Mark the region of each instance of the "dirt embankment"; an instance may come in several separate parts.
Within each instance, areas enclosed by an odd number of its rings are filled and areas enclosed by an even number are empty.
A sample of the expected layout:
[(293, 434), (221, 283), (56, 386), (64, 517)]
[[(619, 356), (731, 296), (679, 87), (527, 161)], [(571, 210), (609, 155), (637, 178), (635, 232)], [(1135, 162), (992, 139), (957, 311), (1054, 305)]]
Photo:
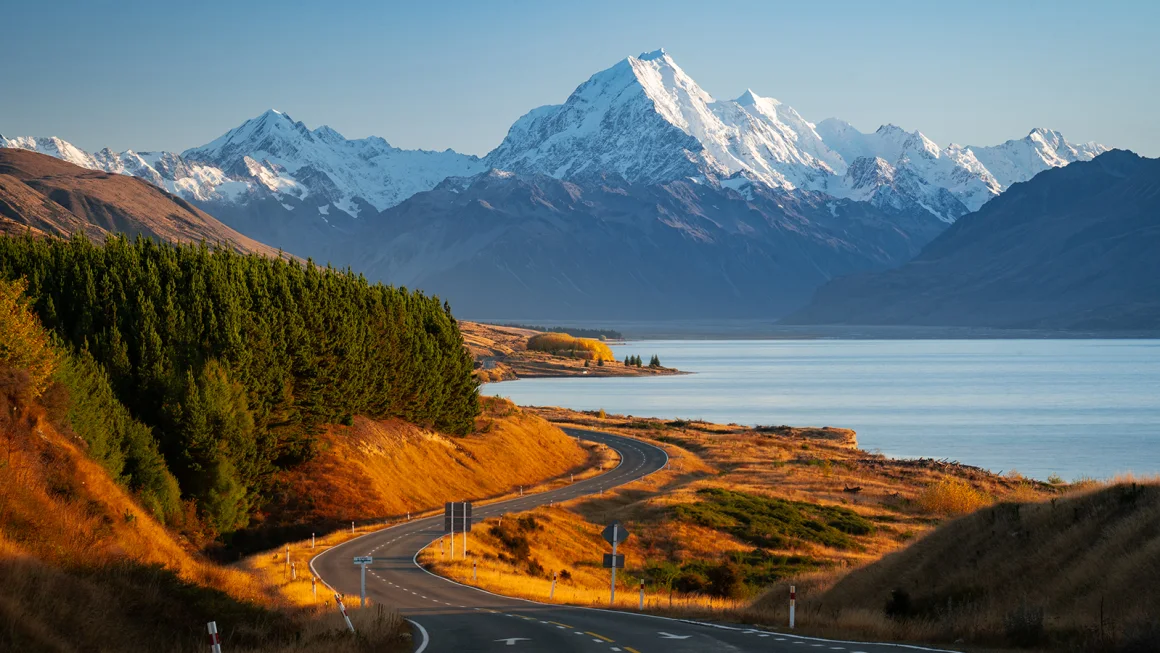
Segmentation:
[(524, 378), (577, 376), (605, 377), (652, 376), (683, 374), (678, 369), (661, 366), (649, 366), (648, 361), (642, 361), (642, 365), (625, 365), (623, 361), (614, 360), (599, 362), (583, 358), (557, 355), (546, 352), (528, 350), (527, 343), (529, 339), (543, 332), (533, 330), (462, 321), (459, 324), (466, 344), (476, 361), (477, 376), (484, 382), (496, 382)]

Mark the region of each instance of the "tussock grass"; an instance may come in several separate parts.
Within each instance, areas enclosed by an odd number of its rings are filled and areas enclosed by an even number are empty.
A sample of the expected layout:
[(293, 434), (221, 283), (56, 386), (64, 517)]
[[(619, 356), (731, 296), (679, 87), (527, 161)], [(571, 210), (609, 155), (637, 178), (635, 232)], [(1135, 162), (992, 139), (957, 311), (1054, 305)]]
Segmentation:
[(826, 606), (806, 621), (827, 628), (862, 619), (867, 637), (901, 628), (914, 628), (944, 642), (959, 639), (982, 645), (1043, 647), (1048, 649), (1095, 651), (1160, 650), (1160, 633), (1154, 628), (1160, 613), (1160, 481), (1127, 481), (1034, 503), (1003, 502), (948, 523), (908, 547), (841, 578), (811, 606)]
[(931, 483), (921, 491), (917, 499), (917, 504), (923, 509), (929, 512), (941, 515), (957, 515), (969, 513), (991, 504), (993, 499), (961, 479), (953, 478), (944, 478)]

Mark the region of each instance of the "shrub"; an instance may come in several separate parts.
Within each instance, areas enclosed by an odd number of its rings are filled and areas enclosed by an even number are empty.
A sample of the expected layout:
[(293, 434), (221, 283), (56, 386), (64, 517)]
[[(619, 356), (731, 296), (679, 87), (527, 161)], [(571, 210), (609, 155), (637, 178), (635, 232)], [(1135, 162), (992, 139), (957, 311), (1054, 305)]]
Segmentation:
[(977, 510), (990, 504), (992, 499), (983, 492), (975, 488), (965, 481), (955, 478), (945, 478), (927, 486), (918, 498), (918, 505), (927, 511), (947, 515), (965, 514)]
[(541, 351), (553, 354), (584, 358), (590, 360), (614, 360), (611, 349), (605, 344), (596, 340), (584, 338), (575, 338), (565, 333), (542, 333), (528, 339), (527, 348), (533, 351)]

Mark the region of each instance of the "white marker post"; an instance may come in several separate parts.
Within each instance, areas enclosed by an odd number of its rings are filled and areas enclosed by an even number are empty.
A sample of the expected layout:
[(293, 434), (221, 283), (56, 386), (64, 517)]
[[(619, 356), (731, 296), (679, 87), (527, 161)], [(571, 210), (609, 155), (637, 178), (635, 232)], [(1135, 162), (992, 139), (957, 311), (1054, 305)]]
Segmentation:
[(792, 585), (790, 587), (790, 596), (789, 619), (789, 628), (792, 629), (795, 627), (795, 621), (796, 587)]
[(359, 565), (361, 569), (360, 607), (365, 608), (366, 606), (366, 571), (367, 565), (373, 563), (373, 557), (369, 556), (359, 556), (354, 558), (354, 564)]
[(355, 532), (355, 523), (353, 520), (351, 523), (351, 533), (354, 534)]
[(570, 483), (574, 483), (574, 473), (570, 473)]
[(350, 632), (354, 633), (355, 630), (339, 594), (335, 592), (334, 596), (337, 605), (341, 613)]
[(291, 574), (291, 580), (296, 580), (296, 563), (292, 562), (290, 566)]
[(477, 561), (473, 559), (473, 581), (477, 581)]
[(316, 534), (312, 532), (312, 544), (311, 548), (314, 549), (316, 546)]
[(557, 580), (557, 572), (553, 572), (553, 576), (550, 588), (549, 600), (554, 600), (554, 592)]
[(311, 579), (312, 585), (312, 593), (315, 598), (317, 598), (317, 579), (313, 574)]
[(288, 567), (291, 563), (290, 556), (290, 548), (288, 544), (286, 547), (286, 564)]
[(207, 623), (207, 628), (211, 653), (221, 653), (221, 642), (216, 623), (215, 620)]
[(640, 589), (638, 610), (643, 611), (644, 606), (645, 588), (645, 583), (644, 579), (641, 579), (640, 584)]

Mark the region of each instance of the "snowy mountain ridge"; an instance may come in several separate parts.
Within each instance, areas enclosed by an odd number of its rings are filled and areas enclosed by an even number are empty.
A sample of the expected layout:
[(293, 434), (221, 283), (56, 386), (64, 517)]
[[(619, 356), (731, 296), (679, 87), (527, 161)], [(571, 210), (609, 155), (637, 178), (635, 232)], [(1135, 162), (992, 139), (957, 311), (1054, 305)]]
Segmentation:
[(59, 138), (0, 137), (0, 145), (42, 152), (86, 168), (140, 177), (188, 200), (234, 208), (268, 200), (288, 211), (307, 205), (328, 225), (335, 209), (352, 218), (383, 211), (452, 177), (469, 177), (494, 169), (574, 181), (606, 174), (617, 174), (632, 183), (663, 183), (686, 179), (738, 189), (748, 183), (784, 190), (809, 190), (844, 199), (870, 202), (885, 210), (926, 210), (948, 223), (977, 208), (1012, 185), (1047, 169), (1093, 158), (1108, 148), (1094, 143), (1071, 144), (1058, 132), (1036, 128), (1027, 137), (988, 147), (949, 145), (943, 149), (921, 133), (886, 124), (868, 135), (833, 117), (813, 124), (786, 104), (747, 90), (734, 100), (717, 100), (705, 92), (663, 49), (623, 59), (580, 85), (562, 104), (538, 107), (516, 120), (499, 146), (482, 158), (446, 150), (441, 152), (397, 149), (381, 138), (347, 139), (327, 125), (312, 129), (273, 109), (240, 124), (208, 144), (180, 152), (86, 152)]

